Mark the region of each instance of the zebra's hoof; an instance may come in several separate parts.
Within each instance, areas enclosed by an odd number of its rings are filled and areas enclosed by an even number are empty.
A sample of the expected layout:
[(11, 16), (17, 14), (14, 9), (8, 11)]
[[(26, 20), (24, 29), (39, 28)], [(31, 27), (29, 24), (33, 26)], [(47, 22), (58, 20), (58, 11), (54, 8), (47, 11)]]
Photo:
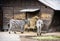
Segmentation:
[(17, 33), (15, 32), (14, 32), (15, 34)]
[(9, 34), (11, 34), (10, 31)]

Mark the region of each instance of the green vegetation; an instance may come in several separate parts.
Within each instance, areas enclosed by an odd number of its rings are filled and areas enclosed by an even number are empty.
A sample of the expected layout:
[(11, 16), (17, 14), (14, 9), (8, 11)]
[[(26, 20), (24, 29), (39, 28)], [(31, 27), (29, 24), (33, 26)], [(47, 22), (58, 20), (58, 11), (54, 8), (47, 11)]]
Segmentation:
[(60, 39), (60, 36), (41, 36), (37, 37), (31, 37), (34, 39), (40, 39), (38, 40), (43, 39)]

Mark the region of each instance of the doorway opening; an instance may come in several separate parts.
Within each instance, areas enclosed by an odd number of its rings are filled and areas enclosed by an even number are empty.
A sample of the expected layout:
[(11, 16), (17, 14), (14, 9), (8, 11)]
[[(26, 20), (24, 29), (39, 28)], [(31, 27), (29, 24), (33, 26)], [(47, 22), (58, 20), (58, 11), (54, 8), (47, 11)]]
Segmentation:
[(0, 31), (4, 30), (3, 29), (3, 11), (1, 7), (0, 8)]
[[(36, 30), (36, 19), (39, 15), (40, 17), (40, 12), (39, 14), (40, 10), (36, 10), (38, 11), (30, 12), (26, 12), (26, 19), (29, 19), (30, 23), (29, 28), (30, 31), (36, 32), (37, 28)], [(26, 29), (28, 29), (27, 27)]]
[(54, 11), (54, 14), (51, 25), (51, 28), (53, 28), (53, 30), (58, 31), (60, 31), (60, 11)]

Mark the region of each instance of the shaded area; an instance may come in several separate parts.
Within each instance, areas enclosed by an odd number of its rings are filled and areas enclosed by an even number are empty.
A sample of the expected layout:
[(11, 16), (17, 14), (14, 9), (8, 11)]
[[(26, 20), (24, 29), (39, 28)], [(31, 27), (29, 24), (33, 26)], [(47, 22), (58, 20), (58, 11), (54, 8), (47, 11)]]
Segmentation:
[(3, 13), (1, 5), (0, 6), (0, 31), (4, 30), (3, 29)]
[(52, 20), (51, 27), (54, 31), (60, 31), (60, 11), (54, 11), (54, 15)]

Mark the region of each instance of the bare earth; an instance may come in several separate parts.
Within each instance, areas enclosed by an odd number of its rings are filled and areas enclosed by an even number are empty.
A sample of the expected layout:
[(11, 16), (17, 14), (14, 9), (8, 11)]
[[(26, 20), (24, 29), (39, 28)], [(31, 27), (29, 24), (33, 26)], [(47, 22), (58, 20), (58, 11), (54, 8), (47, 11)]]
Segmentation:
[[(37, 36), (36, 33), (30, 32), (25, 32), (22, 34), (19, 32), (16, 33), (18, 34), (14, 34), (13, 31), (10, 35), (8, 32), (0, 32), (0, 41), (6, 41), (7, 40), (8, 41), (13, 41), (11, 40), (18, 41), (60, 41), (60, 39), (58, 40), (38, 40), (30, 38), (29, 37)], [(47, 35), (51, 35), (60, 36), (60, 32), (56, 32), (54, 33), (49, 33), (41, 34), (45, 36)], [(5, 40), (4, 40), (4, 39), (5, 39)]]

